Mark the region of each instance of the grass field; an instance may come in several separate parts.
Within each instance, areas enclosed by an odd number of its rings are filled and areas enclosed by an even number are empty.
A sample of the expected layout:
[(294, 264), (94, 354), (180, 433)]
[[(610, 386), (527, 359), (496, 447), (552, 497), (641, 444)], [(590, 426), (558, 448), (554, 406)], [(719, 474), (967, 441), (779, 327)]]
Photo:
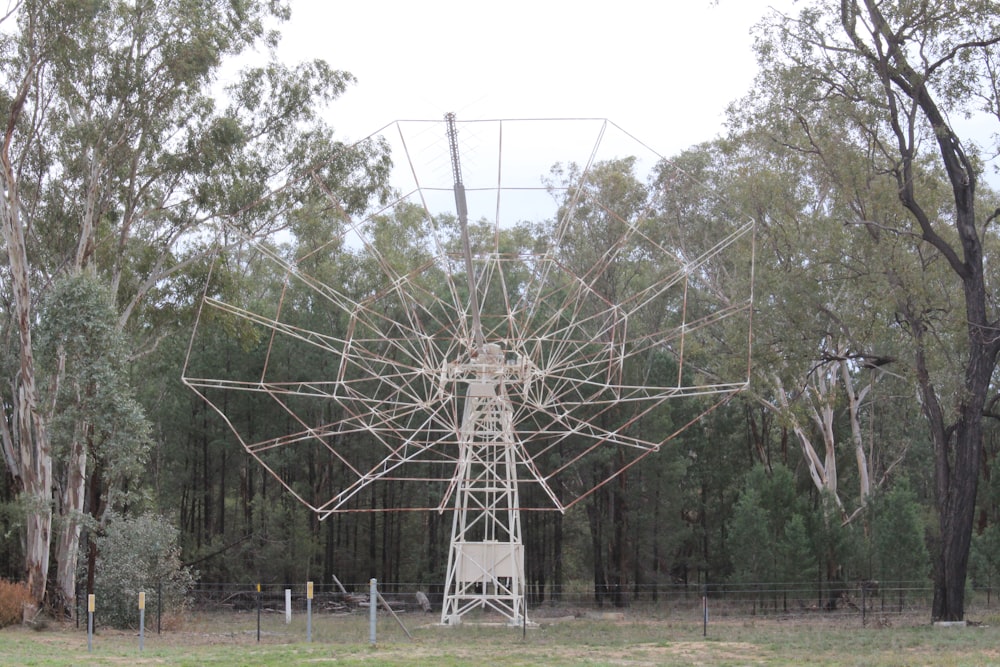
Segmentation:
[(269, 619), (258, 643), (254, 616), (194, 615), (159, 635), (147, 632), (141, 653), (137, 633), (102, 629), (94, 635), (92, 652), (88, 652), (86, 631), (52, 625), (40, 631), (18, 626), (0, 630), (0, 664), (21, 666), (116, 665), (364, 665), (509, 666), (518, 665), (855, 665), (878, 666), (901, 665), (969, 666), (1000, 665), (1000, 616), (982, 619), (981, 626), (940, 629), (916, 618), (893, 617), (890, 625), (875, 622), (866, 627), (846, 618), (832, 619), (820, 615), (803, 617), (720, 620), (710, 623), (706, 637), (700, 622), (628, 614), (603, 618), (569, 617), (543, 619), (525, 630), (467, 622), (459, 627), (439, 627), (429, 615), (403, 617), (412, 639), (391, 618), (379, 616), (377, 644), (370, 645), (368, 619), (362, 614), (316, 617), (313, 624), (313, 641), (307, 644), (305, 620), (299, 617), (289, 625)]

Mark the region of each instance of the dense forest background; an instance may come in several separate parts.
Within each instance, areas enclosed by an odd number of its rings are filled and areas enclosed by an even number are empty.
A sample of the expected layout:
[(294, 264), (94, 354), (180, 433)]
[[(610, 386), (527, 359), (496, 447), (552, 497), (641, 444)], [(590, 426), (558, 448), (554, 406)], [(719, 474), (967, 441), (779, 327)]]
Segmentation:
[[(757, 28), (761, 71), (754, 92), (731, 105), (727, 135), (669, 158), (728, 208), (758, 221), (752, 378), (749, 388), (568, 513), (529, 513), (523, 520), (532, 602), (558, 597), (568, 586), (587, 585), (601, 603), (623, 604), (660, 586), (732, 582), (813, 582), (820, 590), (862, 580), (935, 582), (934, 618), (962, 618), (965, 584), (989, 585), (1000, 573), (1000, 433), (996, 418), (996, 197), (987, 168), (999, 119), (1000, 9), (994, 2), (808, 2), (796, 16), (774, 15)], [(0, 577), (27, 581), (35, 598), (72, 611), (77, 590), (100, 584), (102, 554), (116, 553), (116, 540), (139, 539), (133, 550), (191, 568), (202, 582), (443, 581), (450, 528), (448, 513), (346, 513), (319, 522), (237, 445), (228, 427), (179, 381), (197, 311), (214, 258), (213, 290), (267, 300), (272, 277), (242, 270), (240, 239), (263, 239), (283, 229), (291, 252), (337, 235), (323, 193), (334, 193), (348, 215), (364, 215), (389, 197), (389, 159), (379, 141), (344, 146), (323, 111), (353, 80), (324, 62), (247, 67), (217, 96), (218, 68), (243, 51), (275, 44), (287, 7), (253, 0), (162, 2), (48, 2), (23, 0), (5, 20), (0, 40), (3, 122), (0, 272), (0, 435), (5, 460), (0, 485)], [(265, 342), (222, 317), (193, 358), (221, 375), (260, 364)], [(316, 260), (315, 272), (348, 291), (371, 289), (364, 257), (346, 248)], [(598, 165), (596, 187), (622, 187), (641, 200), (666, 185), (625, 159)], [(321, 458), (290, 457), (272, 462), (303, 493), (338, 483)], [(401, 258), (416, 250), (421, 220), (385, 220)], [(232, 405), (232, 415), (251, 429), (281, 431), (280, 417), (247, 405)], [(548, 220), (528, 220), (512, 233), (524, 245), (545, 244)], [(334, 316), (302, 298), (301, 318), (335, 328)], [(369, 508), (392, 508), (403, 501), (391, 489), (359, 499)], [(700, 408), (680, 404), (661, 416), (665, 426)], [(322, 359), (283, 358), (289, 377)], [(694, 192), (691, 196), (686, 212), (697, 217), (707, 204)]]

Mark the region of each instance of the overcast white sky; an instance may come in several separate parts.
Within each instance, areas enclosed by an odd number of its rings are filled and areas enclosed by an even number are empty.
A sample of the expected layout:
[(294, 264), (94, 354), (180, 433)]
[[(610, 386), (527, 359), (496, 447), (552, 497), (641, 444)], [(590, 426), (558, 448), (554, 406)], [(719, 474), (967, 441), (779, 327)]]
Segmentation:
[(484, 2), (449, 0), (294, 0), (291, 22), (282, 26), (281, 58), (289, 63), (317, 57), (354, 74), (359, 80), (331, 109), (331, 123), (342, 138), (359, 139), (397, 119), (438, 119), (451, 110), (462, 120), (505, 118), (606, 117), (663, 155), (671, 155), (698, 142), (712, 139), (721, 132), (726, 104), (749, 91), (756, 67), (750, 30), (771, 7), (790, 8), (793, 0), (618, 0), (613, 2), (552, 0)]

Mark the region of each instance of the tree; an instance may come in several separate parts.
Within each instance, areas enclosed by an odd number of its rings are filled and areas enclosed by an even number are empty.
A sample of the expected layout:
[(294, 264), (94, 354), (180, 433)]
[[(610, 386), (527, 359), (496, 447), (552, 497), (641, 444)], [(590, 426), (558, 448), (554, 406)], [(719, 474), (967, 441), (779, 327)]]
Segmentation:
[(986, 528), (982, 533), (974, 535), (971, 552), (972, 568), (975, 575), (975, 583), (980, 586), (985, 587), (987, 591), (987, 606), (989, 606), (995, 584), (1000, 576), (1000, 525), (993, 523)]
[(733, 561), (733, 571), (737, 581), (745, 582), (752, 581), (783, 585), (782, 602), (787, 608), (789, 591), (802, 604), (806, 584), (815, 580), (817, 564), (817, 548), (819, 541), (810, 529), (811, 520), (821, 519), (823, 515), (809, 512), (803, 499), (798, 496), (793, 472), (783, 465), (775, 464), (769, 469), (762, 465), (755, 466), (745, 474), (741, 494), (730, 521), (730, 554)]
[(113, 512), (109, 515), (106, 532), (98, 538), (101, 564), (96, 584), (102, 622), (116, 628), (136, 628), (138, 624), (137, 604), (140, 592), (145, 592), (147, 599), (159, 594), (158, 608), (173, 614), (182, 612), (188, 602), (188, 595), (197, 574), (181, 564), (177, 529), (162, 517), (147, 513), (129, 519)]
[[(108, 289), (92, 276), (80, 275), (60, 278), (43, 301), (39, 314), (37, 345), (39, 355), (40, 385), (54, 461), (58, 523), (55, 553), (57, 594), (64, 609), (73, 609), (81, 531), (86, 523), (96, 528), (107, 510), (136, 504), (137, 493), (132, 494), (142, 473), (150, 444), (150, 426), (128, 380), (125, 338), (115, 326), (116, 314)], [(92, 591), (96, 543), (89, 541), (88, 589)]]
[[(274, 61), (244, 70), (228, 90), (229, 106), (223, 109), (212, 94), (222, 62), (255, 46), (273, 47), (278, 37), (266, 23), (287, 18), (287, 7), (265, 0), (83, 3), (64, 1), (24, 0), (6, 18), (16, 20), (16, 29), (3, 31), (0, 58), (3, 77), (4, 138), (0, 151), (0, 209), (6, 280), (2, 281), (8, 339), (5, 351), (17, 360), (15, 373), (3, 388), (4, 419), (0, 423), (4, 460), (26, 502), (26, 572), (36, 601), (45, 595), (52, 522), (53, 456), (45, 408), (41, 404), (33, 337), (33, 305), (58, 275), (94, 274), (109, 284), (116, 309), (114, 327), (128, 336), (131, 357), (149, 353), (179, 325), (179, 317), (194, 301), (178, 274), (199, 262), (218, 244), (232, 243), (235, 237), (273, 231), (290, 223), (289, 209), (327, 201), (326, 195), (306, 194), (319, 181), (347, 213), (358, 211), (382, 192), (389, 163), (380, 144), (341, 145), (317, 113), (319, 106), (337, 97), (354, 79), (320, 61), (289, 68)], [(84, 507), (63, 502), (59, 509), (72, 516)], [(69, 450), (79, 469), (82, 451)], [(63, 600), (72, 602), (73, 591), (62, 591)]]
[[(849, 519), (863, 506), (875, 480), (862, 430), (871, 405), (865, 401), (880, 374), (865, 369), (892, 361), (883, 336), (877, 336), (870, 310), (854, 310), (858, 295), (869, 283), (855, 280), (872, 270), (864, 264), (873, 261), (872, 243), (860, 236), (865, 231), (846, 227), (830, 213), (838, 207), (830, 182), (837, 178), (810, 167), (800, 156), (765, 142), (751, 132), (691, 148), (672, 162), (722, 197), (721, 204), (695, 190), (698, 201), (686, 205), (676, 204), (682, 220), (696, 215), (726, 220), (747, 216), (758, 220), (755, 291), (761, 304), (754, 316), (754, 380), (747, 394), (760, 404), (765, 419), (772, 419), (799, 444), (814, 486), (835, 505), (829, 509)], [(837, 463), (850, 446), (858, 492), (853, 505), (843, 492)], [(723, 293), (722, 285), (738, 278), (739, 271), (711, 275), (712, 287)], [(725, 226), (704, 225), (707, 243), (715, 243), (726, 234)], [(713, 206), (720, 212), (706, 216), (700, 211)], [(850, 242), (853, 251), (845, 258), (842, 247)], [(762, 461), (765, 449), (759, 439), (756, 445)], [(849, 424), (849, 438), (843, 438), (843, 423)], [(731, 342), (733, 350), (746, 341)]]
[[(51, 493), (53, 478), (51, 455), (46, 426), (39, 413), (38, 392), (35, 380), (35, 363), (32, 340), (32, 309), (31, 276), (26, 239), (26, 226), (22, 201), (19, 155), (12, 143), (15, 130), (25, 124), (22, 115), (45, 55), (46, 45), (38, 35), (40, 16), (26, 10), (23, 30), (26, 35), (23, 67), (8, 79), (14, 90), (4, 90), (4, 99), (10, 103), (3, 144), (0, 150), (0, 183), (4, 191), (0, 199), (0, 214), (10, 287), (5, 312), (10, 313), (12, 326), (4, 328), (9, 332), (16, 332), (18, 338), (8, 342), (18, 350), (18, 364), (9, 390), (10, 402), (4, 401), (5, 414), (0, 426), (5, 462), (18, 490), (26, 502), (25, 537), (25, 568), (29, 590), (35, 601), (40, 603), (44, 597), (49, 561), (49, 544), (52, 518)], [(13, 46), (8, 38), (3, 46), (8, 58)]]
[(763, 582), (772, 581), (775, 573), (775, 548), (768, 515), (762, 504), (759, 492), (750, 485), (743, 490), (735, 506), (729, 525), (729, 540), (732, 546), (731, 551), (734, 555), (734, 579), (745, 586), (753, 593), (754, 609), (760, 600), (759, 590)]
[(919, 582), (926, 577), (929, 560), (924, 537), (924, 529), (915, 495), (905, 480), (900, 480), (873, 504), (871, 525), (872, 541), (876, 570), (882, 585), (890, 582), (898, 586), (899, 611), (902, 611), (906, 584), (914, 581)]
[(807, 583), (815, 580), (816, 566), (816, 560), (815, 546), (809, 532), (806, 520), (802, 514), (796, 513), (791, 517), (786, 525), (778, 548), (781, 561), (782, 574), (781, 578), (798, 601), (800, 605), (804, 603)]
[[(1000, 350), (1000, 338), (992, 334), (999, 322), (988, 296), (984, 259), (995, 213), (977, 214), (977, 188), (981, 171), (974, 145), (962, 139), (950, 118), (977, 111), (998, 119), (997, 50), (1000, 41), (999, 4), (986, 0), (959, 3), (949, 0), (915, 3), (846, 0), (836, 5), (814, 1), (794, 17), (777, 15), (765, 25), (757, 49), (763, 69), (757, 86), (768, 93), (747, 101), (742, 109), (762, 127), (769, 122), (779, 131), (792, 125), (819, 133), (824, 128), (813, 124), (821, 110), (834, 109), (840, 121), (837, 127), (868, 152), (870, 178), (891, 178), (910, 222), (864, 218), (854, 219), (881, 233), (913, 238), (918, 257), (938, 257), (949, 269), (962, 306), (953, 316), (964, 325), (961, 378), (937, 373), (932, 361), (941, 321), (941, 308), (926, 309), (926, 301), (901, 282), (896, 286), (894, 311), (910, 338), (914, 372), (935, 455), (935, 489), (940, 535), (935, 550), (934, 620), (960, 620), (964, 615), (964, 593), (982, 448), (983, 414)], [(828, 157), (816, 143), (795, 144), (810, 159), (821, 161)], [(939, 192), (949, 192), (949, 205), (939, 206)], [(779, 133), (771, 132), (779, 143), (785, 140)]]

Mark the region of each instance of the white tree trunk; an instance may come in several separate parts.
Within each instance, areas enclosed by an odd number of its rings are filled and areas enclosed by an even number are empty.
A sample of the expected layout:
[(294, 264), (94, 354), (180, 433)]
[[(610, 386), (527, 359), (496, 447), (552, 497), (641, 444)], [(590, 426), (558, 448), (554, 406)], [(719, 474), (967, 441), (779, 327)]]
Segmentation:
[(16, 448), (14, 454), (20, 476), (17, 480), (26, 502), (25, 535), (25, 564), (28, 587), (37, 604), (44, 600), (47, 581), (52, 520), (53, 465), (44, 417), (40, 408), (37, 392), (31, 330), (32, 323), (30, 278), (16, 184), (7, 157), (5, 145), (3, 157), (3, 174), (6, 196), (0, 196), (0, 221), (7, 254), (13, 297), (14, 320), (19, 339), (20, 366), (13, 399), (14, 427), (12, 437)]
[[(870, 392), (874, 378), (860, 390), (855, 387), (859, 377), (844, 351), (838, 346), (831, 346), (827, 359), (813, 368), (800, 393), (794, 394), (784, 389), (782, 381), (776, 373), (769, 378), (774, 387), (777, 403), (762, 401), (771, 409), (781, 414), (795, 435), (805, 458), (814, 486), (833, 500), (846, 521), (851, 521), (867, 503), (872, 491), (870, 461), (865, 447), (861, 413), (865, 398)], [(837, 452), (838, 443), (835, 432), (836, 408), (841, 385), (845, 397), (850, 429), (850, 440), (859, 480), (858, 509), (848, 516), (838, 489)], [(792, 400), (806, 401), (805, 411), (813, 425), (812, 431), (821, 437), (822, 443), (814, 442), (815, 437), (803, 423), (801, 413), (792, 409)]]
[(53, 464), (45, 419), (40, 408), (36, 382), (32, 340), (31, 286), (18, 181), (10, 159), (12, 136), (34, 82), (39, 65), (36, 53), (31, 53), (15, 96), (9, 105), (0, 157), (0, 225), (5, 246), (13, 303), (12, 320), (19, 336), (20, 373), (15, 380), (12, 395), (13, 428), (5, 447), (14, 450), (7, 453), (15, 458), (18, 475), (15, 480), (25, 501), (25, 567), (29, 591), (39, 606), (44, 600), (47, 583), (51, 539), (52, 511)]
[(865, 397), (872, 385), (865, 386), (860, 392), (856, 392), (846, 364), (841, 364), (841, 371), (848, 402), (848, 411), (851, 429), (851, 435), (859, 478), (859, 500), (861, 505), (867, 503), (871, 490), (869, 463), (865, 449), (860, 417), (860, 409)]
[(65, 464), (65, 476), (59, 500), (61, 525), (59, 532), (54, 555), (57, 567), (56, 584), (60, 601), (65, 611), (75, 618), (76, 608), (76, 572), (79, 558), (81, 537), (85, 504), (87, 459), (86, 436), (87, 428), (77, 429), (76, 436), (73, 440), (68, 459)]

